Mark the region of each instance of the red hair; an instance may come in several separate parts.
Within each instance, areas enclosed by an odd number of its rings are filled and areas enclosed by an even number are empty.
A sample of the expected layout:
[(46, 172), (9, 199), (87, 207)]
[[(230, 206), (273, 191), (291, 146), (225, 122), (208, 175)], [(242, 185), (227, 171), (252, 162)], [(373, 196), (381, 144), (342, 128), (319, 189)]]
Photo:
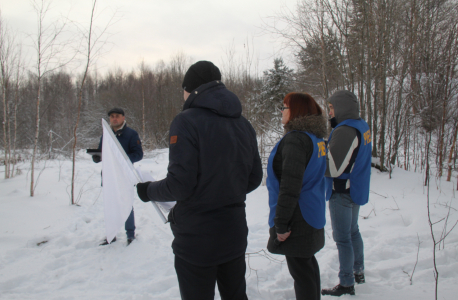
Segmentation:
[(323, 114), (321, 107), (317, 104), (314, 98), (310, 95), (306, 93), (298, 93), (294, 92), (286, 95), (283, 101), (283, 103), (289, 107), (290, 115), (288, 122), (298, 117), (312, 115), (317, 115), (319, 116)]

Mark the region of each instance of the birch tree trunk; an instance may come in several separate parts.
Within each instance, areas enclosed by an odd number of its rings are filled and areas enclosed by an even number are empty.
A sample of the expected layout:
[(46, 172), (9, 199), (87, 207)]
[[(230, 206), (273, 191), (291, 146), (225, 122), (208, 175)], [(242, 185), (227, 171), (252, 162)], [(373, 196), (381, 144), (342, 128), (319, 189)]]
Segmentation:
[[(450, 150), (448, 161), (448, 167), (447, 178), (446, 180), (450, 182), (451, 181), (452, 167), (452, 160), (455, 149), (457, 139), (458, 131), (458, 121), (456, 124), (453, 140)], [(458, 190), (458, 185), (457, 188)]]
[(85, 68), (79, 89), (78, 96), (78, 106), (76, 123), (73, 130), (73, 135), (72, 158), (72, 169), (71, 192), (71, 204), (73, 205), (77, 204), (77, 199), (75, 199), (75, 178), (76, 160), (76, 156), (77, 138), (78, 140), (77, 131), (81, 114), (82, 99), (84, 87), (88, 73), (89, 68), (91, 64), (91, 53), (94, 47), (92, 39), (93, 23), (96, 4), (96, 0), (94, 0), (92, 8), (90, 20), (90, 24), (88, 30), (87, 42), (86, 57), (86, 63)]

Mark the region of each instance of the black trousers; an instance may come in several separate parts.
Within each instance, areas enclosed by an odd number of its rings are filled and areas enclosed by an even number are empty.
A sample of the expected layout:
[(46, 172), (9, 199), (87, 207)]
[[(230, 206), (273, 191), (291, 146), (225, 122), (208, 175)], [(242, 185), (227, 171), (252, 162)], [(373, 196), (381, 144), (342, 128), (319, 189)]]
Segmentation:
[(286, 256), (286, 259), (289, 271), (294, 280), (294, 287), (297, 300), (319, 300), (321, 297), (321, 292), (320, 275), (319, 266), (315, 256), (308, 258), (294, 257)]
[(247, 300), (245, 275), (246, 269), (245, 256), (243, 255), (235, 259), (219, 265), (207, 267), (197, 266), (187, 262), (175, 255), (175, 267), (178, 279), (181, 296), (182, 300), (213, 300), (215, 293), (215, 283), (217, 283), (220, 294), (222, 300)]

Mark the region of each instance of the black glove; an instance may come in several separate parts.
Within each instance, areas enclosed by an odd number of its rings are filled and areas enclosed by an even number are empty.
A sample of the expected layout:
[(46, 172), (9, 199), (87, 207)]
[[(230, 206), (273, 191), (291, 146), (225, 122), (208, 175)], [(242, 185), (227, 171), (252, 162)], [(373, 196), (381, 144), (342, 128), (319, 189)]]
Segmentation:
[(149, 200), (147, 193), (147, 189), (149, 185), (152, 182), (146, 182), (142, 183), (138, 183), (137, 186), (137, 193), (139, 197), (143, 202), (148, 202), (152, 200), (150, 198)]
[(93, 155), (92, 158), (93, 162), (97, 163), (101, 162), (101, 156), (97, 155)]

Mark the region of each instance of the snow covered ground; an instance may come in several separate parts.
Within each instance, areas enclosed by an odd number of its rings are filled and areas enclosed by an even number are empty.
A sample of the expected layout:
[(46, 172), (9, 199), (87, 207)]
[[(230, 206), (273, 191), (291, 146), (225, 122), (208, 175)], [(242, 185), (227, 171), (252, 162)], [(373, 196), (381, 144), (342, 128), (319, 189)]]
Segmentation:
[[(138, 238), (127, 248), (124, 229), (117, 234), (118, 241), (106, 247), (97, 246), (104, 238), (103, 203), (100, 184), (101, 165), (92, 163), (90, 157), (80, 152), (77, 164), (77, 191), (80, 206), (69, 206), (71, 161), (53, 161), (40, 162), (37, 174), (42, 170), (34, 198), (29, 198), (28, 164), (21, 165), (22, 174), (12, 179), (0, 179), (0, 299), (130, 299), (134, 300), (153, 299), (181, 299), (173, 264), (174, 256), (171, 249), (172, 236), (169, 226), (162, 224), (152, 205), (137, 199), (134, 205)], [(372, 169), (370, 202), (361, 208), (359, 225), (365, 244), (366, 284), (356, 286), (356, 296), (344, 296), (340, 299), (434, 299), (433, 244), (427, 218), (426, 190), (422, 185), (422, 174), (395, 169), (390, 180), (388, 174)], [(268, 208), (266, 187), (262, 186), (247, 196), (247, 215), (250, 232), (247, 253), (247, 291), (249, 299), (294, 299), (293, 282), (282, 256), (266, 255), (265, 250), (268, 237)], [(436, 253), (439, 276), (439, 299), (458, 299), (458, 228), (454, 228)], [(431, 179), (430, 195), (433, 222), (441, 220), (450, 212), (447, 222), (448, 231), (458, 218), (458, 199), (452, 183)], [(331, 287), (337, 284), (338, 260), (328, 214), (326, 229), (326, 245), (317, 255), (321, 271), (322, 287)], [(138, 165), (158, 179), (165, 177), (168, 160), (168, 150), (160, 150), (148, 154)], [(435, 225), (435, 234), (440, 237), (445, 219)], [(409, 278), (417, 258), (418, 248), (418, 259), (411, 286)], [(220, 299), (217, 290), (215, 299)]]

